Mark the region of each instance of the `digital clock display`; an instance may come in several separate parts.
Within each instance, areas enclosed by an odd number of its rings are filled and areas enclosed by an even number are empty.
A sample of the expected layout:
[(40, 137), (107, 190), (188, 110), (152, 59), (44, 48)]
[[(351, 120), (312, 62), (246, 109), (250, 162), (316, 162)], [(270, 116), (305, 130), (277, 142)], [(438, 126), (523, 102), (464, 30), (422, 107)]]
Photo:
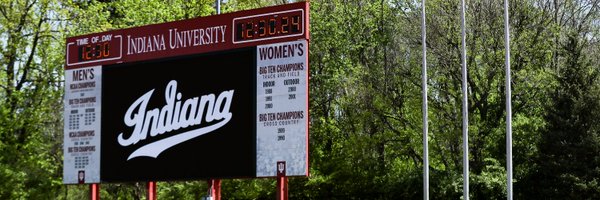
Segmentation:
[(106, 58), (110, 56), (110, 43), (108, 42), (103, 42), (99, 43), (83, 45), (78, 47), (78, 60), (81, 61), (86, 61), (99, 59)]
[(290, 11), (286, 11), (239, 18), (233, 19), (234, 27), (234, 43), (240, 43), (252, 41), (271, 39), (282, 38), (300, 35), (303, 35), (304, 25), (304, 16), (302, 10), (292, 10)]

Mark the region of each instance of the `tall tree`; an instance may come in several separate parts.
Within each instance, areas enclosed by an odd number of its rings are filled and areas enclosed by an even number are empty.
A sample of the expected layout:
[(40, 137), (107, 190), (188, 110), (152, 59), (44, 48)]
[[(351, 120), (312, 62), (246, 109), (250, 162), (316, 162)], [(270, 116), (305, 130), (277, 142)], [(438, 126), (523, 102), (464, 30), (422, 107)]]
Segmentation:
[(600, 198), (600, 187), (598, 183), (600, 179), (600, 120), (597, 115), (600, 111), (600, 69), (597, 62), (599, 57), (597, 53), (598, 32), (599, 28), (596, 22), (599, 17), (600, 1), (545, 1), (546, 8), (554, 15), (553, 22), (559, 29), (553, 40), (557, 43), (553, 53), (553, 68), (555, 75), (555, 85), (548, 93), (552, 94), (552, 99), (546, 108), (545, 117), (547, 124), (541, 135), (538, 145), (539, 153), (536, 162), (535, 170), (526, 181), (531, 184), (532, 190), (525, 193), (531, 197), (550, 199), (595, 199)]
[(48, 199), (54, 197), (60, 186), (59, 174), (61, 174), (60, 165), (54, 164), (61, 162), (61, 147), (58, 141), (62, 136), (61, 110), (62, 70), (63, 57), (60, 49), (64, 49), (61, 35), (62, 27), (62, 17), (61, 6), (58, 2), (50, 0), (26, 0), (12, 1), (2, 0), (0, 4), (0, 173), (0, 199)]

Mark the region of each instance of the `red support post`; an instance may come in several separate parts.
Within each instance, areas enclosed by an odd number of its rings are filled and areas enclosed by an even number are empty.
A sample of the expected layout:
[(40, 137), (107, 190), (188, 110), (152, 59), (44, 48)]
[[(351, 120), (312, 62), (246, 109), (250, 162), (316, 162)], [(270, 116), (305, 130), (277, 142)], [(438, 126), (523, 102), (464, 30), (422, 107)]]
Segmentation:
[(288, 179), (286, 175), (286, 162), (284, 161), (278, 161), (276, 166), (277, 170), (277, 200), (288, 200)]
[(150, 181), (151, 182), (147, 182), (147, 200), (156, 200), (156, 182)]
[(94, 184), (90, 184), (90, 200), (100, 200), (100, 185), (97, 183), (92, 183)]
[(212, 199), (213, 200), (221, 200), (221, 180), (219, 179), (211, 179), (210, 178), (209, 183), (211, 186), (211, 190), (210, 188)]
[(282, 177), (277, 177), (277, 200), (288, 200), (288, 177), (284, 176), (280, 176)]

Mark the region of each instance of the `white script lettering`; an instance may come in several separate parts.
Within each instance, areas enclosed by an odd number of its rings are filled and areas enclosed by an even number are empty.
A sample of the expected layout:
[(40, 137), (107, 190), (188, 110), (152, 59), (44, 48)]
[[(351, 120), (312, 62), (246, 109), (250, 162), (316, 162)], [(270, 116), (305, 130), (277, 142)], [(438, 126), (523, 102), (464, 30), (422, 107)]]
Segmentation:
[(175, 145), (201, 135), (215, 130), (224, 125), (231, 119), (232, 115), (230, 111), (234, 90), (223, 91), (215, 98), (215, 94), (209, 94), (198, 97), (189, 98), (182, 102), (182, 94), (177, 91), (177, 81), (173, 80), (168, 83), (165, 92), (165, 96), (166, 105), (160, 109), (156, 108), (149, 110), (146, 107), (155, 89), (149, 91), (137, 99), (127, 110), (124, 117), (124, 124), (134, 128), (128, 139), (123, 132), (118, 135), (118, 143), (122, 146), (126, 146), (133, 145), (141, 141), (146, 139), (149, 134), (152, 137), (168, 132), (191, 126), (203, 124), (202, 122), (211, 122), (215, 120), (223, 120), (215, 124), (176, 135), (148, 144), (131, 154), (128, 160), (134, 157), (141, 156), (146, 156), (155, 157), (163, 151)]

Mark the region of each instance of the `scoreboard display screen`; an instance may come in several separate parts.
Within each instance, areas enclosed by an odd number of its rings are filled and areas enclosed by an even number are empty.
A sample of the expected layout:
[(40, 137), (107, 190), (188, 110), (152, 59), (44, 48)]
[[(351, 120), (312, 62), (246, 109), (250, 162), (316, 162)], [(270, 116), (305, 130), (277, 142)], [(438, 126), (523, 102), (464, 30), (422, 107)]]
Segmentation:
[(63, 184), (80, 184), (110, 182), (158, 181), (171, 181), (219, 178), (241, 178), (274, 177), (283, 171), (288, 176), (308, 176), (308, 86), (309, 2), (302, 2), (238, 12), (72, 37), (66, 39), (66, 48), (64, 119), (64, 147)]

